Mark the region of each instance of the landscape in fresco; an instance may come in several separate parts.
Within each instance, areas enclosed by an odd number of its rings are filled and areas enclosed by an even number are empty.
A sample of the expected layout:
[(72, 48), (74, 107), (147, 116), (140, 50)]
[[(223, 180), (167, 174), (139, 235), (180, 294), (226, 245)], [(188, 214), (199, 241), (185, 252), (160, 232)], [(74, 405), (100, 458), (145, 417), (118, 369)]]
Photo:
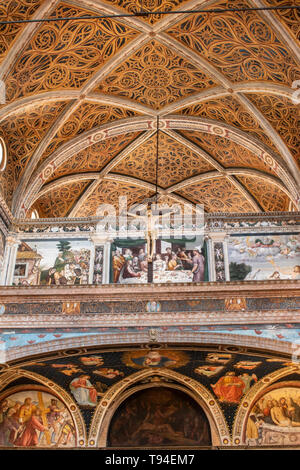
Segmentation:
[(258, 234), (254, 236), (233, 236), (228, 239), (228, 252), (230, 275), (230, 280), (265, 280), (288, 279), (300, 279), (300, 234), (275, 235), (271, 234), (268, 235)]
[(62, 402), (57, 398), (51, 394), (43, 391), (27, 389), (29, 390), (23, 390), (0, 399), (0, 446), (5, 447), (19, 447), (24, 448), (41, 447), (39, 448), (60, 447), (65, 448), (75, 446), (76, 442), (75, 433), (75, 428), (70, 413)]
[(250, 445), (300, 445), (300, 388), (298, 383), (298, 387), (286, 386), (267, 392), (258, 400), (252, 408), (248, 418), (246, 432), (246, 443)]
[(116, 447), (130, 447), (145, 446), (149, 447), (174, 446), (208, 446), (211, 444), (210, 429), (208, 420), (202, 409), (191, 397), (180, 391), (163, 387), (157, 387), (140, 391), (132, 395), (119, 407), (112, 420), (109, 433), (109, 446)]
[[(205, 280), (205, 266), (207, 261), (201, 244), (188, 249), (182, 244), (167, 242), (160, 240), (156, 240), (156, 251), (153, 256), (153, 282), (157, 283), (172, 282), (201, 282)], [(148, 264), (146, 248), (146, 244), (144, 243), (119, 247), (116, 241), (116, 248), (112, 254), (112, 263), (113, 277), (112, 282), (124, 284), (139, 283), (146, 283), (148, 279)]]
[(89, 283), (90, 255), (91, 248), (90, 243), (86, 240), (73, 240), (59, 239), (57, 240), (40, 240), (21, 242), (18, 248), (14, 272), (13, 285), (21, 286), (42, 285), (80, 285)]

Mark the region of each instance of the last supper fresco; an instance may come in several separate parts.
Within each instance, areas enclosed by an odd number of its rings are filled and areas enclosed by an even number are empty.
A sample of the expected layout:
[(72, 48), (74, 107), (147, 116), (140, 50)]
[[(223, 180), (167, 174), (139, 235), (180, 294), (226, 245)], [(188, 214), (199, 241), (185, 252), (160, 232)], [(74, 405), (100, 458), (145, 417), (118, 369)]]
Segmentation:
[[(197, 282), (208, 281), (208, 258), (206, 241), (202, 240), (191, 242), (180, 240), (156, 240), (155, 252), (152, 259), (153, 273), (153, 282), (157, 283), (164, 282)], [(142, 283), (148, 282), (148, 260), (147, 245), (141, 240), (120, 241), (116, 240), (112, 247), (112, 254), (111, 258), (112, 268), (111, 282), (123, 284)]]

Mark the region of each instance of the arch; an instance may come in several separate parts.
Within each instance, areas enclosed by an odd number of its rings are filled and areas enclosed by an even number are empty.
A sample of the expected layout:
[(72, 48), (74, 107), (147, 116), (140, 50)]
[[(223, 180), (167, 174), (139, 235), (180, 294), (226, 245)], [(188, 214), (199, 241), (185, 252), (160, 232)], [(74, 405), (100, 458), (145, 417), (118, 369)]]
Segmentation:
[(236, 414), (233, 426), (232, 441), (233, 445), (239, 445), (244, 443), (244, 438), (249, 414), (253, 406), (258, 399), (260, 397), (269, 390), (270, 385), (283, 378), (293, 373), (299, 374), (299, 385), (300, 383), (300, 363), (296, 363), (275, 371), (267, 375), (250, 388), (248, 392), (242, 399)]
[[(177, 388), (189, 394), (203, 409), (208, 419), (211, 429), (213, 445), (229, 445), (231, 441), (228, 427), (220, 406), (214, 396), (201, 384), (195, 380), (174, 371), (163, 368), (155, 369), (144, 369), (125, 378), (111, 387), (103, 396), (94, 414), (89, 435), (88, 442), (88, 447), (106, 447), (109, 424), (114, 413), (123, 401), (141, 387), (134, 388), (134, 384), (152, 376), (156, 376), (167, 379), (171, 379), (177, 383)], [(159, 382), (160, 386), (170, 387), (170, 383)], [(147, 388), (155, 385), (149, 384)]]
[[(294, 352), (293, 343), (260, 337), (256, 337), (236, 334), (214, 333), (187, 331), (170, 332), (159, 329), (158, 333), (158, 340), (160, 343), (173, 344), (188, 344), (192, 346), (207, 345), (212, 345), (216, 347), (233, 348), (235, 352), (244, 351), (248, 348), (258, 350), (262, 350), (268, 353), (282, 354), (291, 356)], [(61, 351), (61, 350), (85, 347), (119, 345), (139, 345), (149, 343), (149, 330), (146, 328), (137, 332), (93, 334), (43, 342), (28, 346), (23, 346), (9, 349), (6, 353), (6, 361), (8, 362), (23, 358), (29, 357), (45, 353)], [(85, 316), (80, 319), (73, 317), (78, 326), (84, 325), (88, 322), (93, 320)], [(144, 319), (142, 326), (147, 325), (150, 330), (153, 322), (148, 326)], [(44, 318), (45, 323), (48, 318)], [(155, 326), (159, 328), (159, 324)]]
[(21, 369), (8, 367), (0, 377), (0, 395), (2, 394), (2, 390), (17, 379), (23, 377), (31, 379), (45, 387), (62, 401), (66, 406), (73, 420), (76, 436), (76, 446), (80, 448), (86, 446), (86, 430), (84, 421), (80, 411), (77, 405), (66, 391), (53, 381), (36, 373)]
[[(26, 216), (26, 211), (30, 208), (33, 197), (52, 174), (56, 168), (62, 164), (76, 153), (102, 140), (118, 135), (131, 132), (156, 130), (156, 120), (151, 116), (144, 116), (127, 119), (123, 119), (114, 123), (105, 125), (87, 132), (73, 139), (62, 146), (42, 163), (29, 184), (24, 195), (17, 187), (14, 203), (14, 209), (17, 217), (22, 218)], [(237, 129), (232, 126), (216, 121), (207, 119), (183, 116), (169, 116), (161, 120), (161, 129), (192, 130), (223, 136), (241, 145), (255, 153), (260, 158), (273, 168), (286, 185), (289, 190), (291, 195), (294, 200), (298, 200), (298, 187), (296, 182), (289, 172), (282, 165), (277, 156), (273, 154), (273, 151), (253, 137), (249, 137), (246, 133)]]

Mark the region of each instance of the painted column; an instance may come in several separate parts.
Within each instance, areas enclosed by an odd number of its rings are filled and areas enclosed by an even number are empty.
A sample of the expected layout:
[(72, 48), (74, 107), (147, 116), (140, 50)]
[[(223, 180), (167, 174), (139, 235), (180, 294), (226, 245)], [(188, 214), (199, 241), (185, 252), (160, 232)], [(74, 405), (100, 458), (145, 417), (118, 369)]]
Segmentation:
[(4, 256), (2, 277), (1, 281), (1, 285), (12, 285), (13, 279), (14, 270), (16, 259), (18, 247), (21, 241), (11, 236), (6, 238), (6, 244)]
[(89, 283), (92, 284), (109, 284), (110, 255), (110, 241), (107, 240), (107, 235), (93, 234), (91, 237), (91, 241), (93, 242), (94, 246), (91, 257), (91, 265)]
[(230, 280), (229, 271), (228, 261), (227, 248), (226, 236), (227, 236), (226, 232), (217, 232), (215, 233), (210, 233), (209, 235), (211, 239), (212, 243), (212, 254), (213, 252), (212, 261), (212, 277), (213, 275), (212, 281), (223, 282)]

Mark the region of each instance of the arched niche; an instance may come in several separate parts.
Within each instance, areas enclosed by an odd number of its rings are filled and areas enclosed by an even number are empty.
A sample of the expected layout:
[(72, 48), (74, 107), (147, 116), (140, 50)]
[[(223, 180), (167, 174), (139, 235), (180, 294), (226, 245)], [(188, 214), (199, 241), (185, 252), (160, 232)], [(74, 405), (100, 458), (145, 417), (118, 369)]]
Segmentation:
[[(202, 385), (197, 381), (172, 370), (164, 368), (158, 368), (154, 370), (142, 370), (127, 377), (110, 388), (106, 394), (104, 395), (95, 412), (91, 426), (89, 438), (89, 447), (105, 448), (110, 447), (109, 436), (110, 428), (118, 409), (121, 409), (126, 400), (130, 399), (134, 394), (157, 388), (186, 396), (186, 400), (194, 404), (195, 409), (199, 408), (199, 414), (208, 425), (210, 437), (210, 442), (209, 446), (225, 445), (230, 445), (231, 442), (229, 430), (221, 409), (218, 403), (211, 393)], [(182, 446), (200, 447), (201, 444), (186, 443)], [(177, 444), (169, 444), (174, 448)]]
[[(24, 405), (26, 399), (31, 398), (31, 405), (34, 405), (32, 409), (27, 411), (31, 416), (34, 409), (38, 408), (41, 412), (37, 419), (41, 423), (42, 427), (36, 427), (36, 433), (27, 433), (27, 437), (22, 438), (21, 431), (26, 432), (26, 409), (22, 414), (25, 419), (21, 418), (20, 407), (16, 411), (15, 419), (17, 418), (21, 426), (16, 437), (15, 442), (3, 442), (3, 431), (0, 424), (0, 447), (43, 448), (80, 448), (85, 446), (86, 442), (86, 431), (84, 421), (79, 409), (70, 396), (65, 390), (49, 379), (35, 373), (19, 369), (8, 369), (0, 378), (0, 409), (2, 403), (6, 400), (11, 405), (14, 403), (19, 402), (21, 406)], [(46, 415), (51, 406), (55, 407), (60, 410), (60, 423), (55, 423), (55, 428), (49, 424), (49, 421)], [(21, 378), (26, 378), (26, 385), (19, 384)], [(28, 383), (28, 379), (32, 379), (32, 384)], [(15, 424), (17, 428), (17, 423), (11, 422), (10, 424)], [(10, 410), (12, 415), (14, 410)], [(39, 434), (45, 430), (44, 434)]]
[[(233, 428), (232, 441), (232, 445), (263, 446), (279, 446), (288, 447), (297, 445), (299, 447), (300, 443), (300, 367), (297, 363), (279, 369), (272, 373), (267, 375), (250, 388), (249, 392), (242, 399), (236, 414)], [(282, 397), (287, 402), (290, 397), (299, 407), (295, 410), (299, 415), (298, 417), (292, 416), (293, 403), (287, 404), (286, 410), (279, 402)], [(268, 402), (273, 400), (278, 402), (278, 409), (271, 411), (272, 407), (277, 406), (275, 402), (269, 406)]]

